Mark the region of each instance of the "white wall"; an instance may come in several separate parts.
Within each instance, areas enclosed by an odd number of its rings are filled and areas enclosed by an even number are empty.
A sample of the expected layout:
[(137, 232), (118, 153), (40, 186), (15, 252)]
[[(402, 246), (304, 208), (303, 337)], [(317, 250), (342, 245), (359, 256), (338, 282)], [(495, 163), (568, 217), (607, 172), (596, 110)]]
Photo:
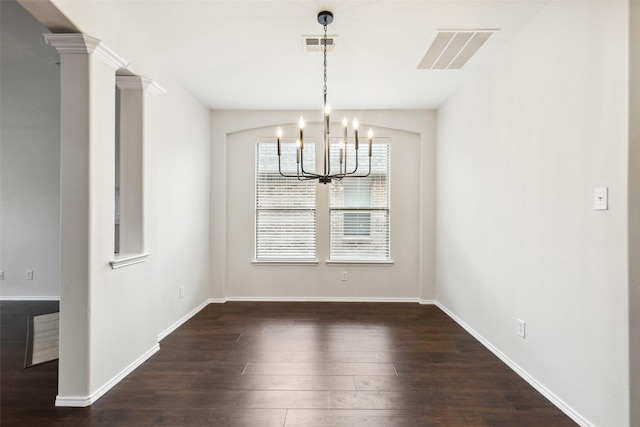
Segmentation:
[[(60, 291), (59, 156), (60, 145), (59, 138), (59, 67), (56, 63), (58, 56), (55, 50), (43, 42), (42, 33), (48, 31), (20, 6), (12, 1), (1, 1), (0, 6), (0, 103), (0, 270), (4, 270), (5, 280), (0, 282), (0, 299), (58, 299)], [(33, 280), (26, 280), (27, 269), (34, 271)]]
[[(93, 294), (92, 340), (94, 353), (92, 379), (97, 387), (105, 383), (157, 342), (158, 336), (208, 299), (209, 205), (209, 140), (208, 109), (181, 88), (165, 79), (167, 93), (159, 96), (147, 95), (145, 117), (146, 143), (144, 148), (145, 216), (146, 250), (152, 254), (146, 262), (116, 270), (96, 265), (96, 281)], [(180, 286), (185, 286), (185, 297), (180, 299)], [(105, 249), (112, 250), (111, 239)]]
[[(255, 237), (255, 144), (259, 138), (274, 137), (277, 126), (282, 125), (285, 135), (296, 133), (295, 123), (302, 112), (288, 111), (212, 111), (212, 118), (212, 295), (218, 298), (380, 299), (397, 300), (433, 299), (433, 271), (430, 264), (422, 265), (420, 260), (426, 258), (433, 259), (434, 191), (434, 113), (427, 111), (399, 112), (368, 111), (364, 112), (336, 112), (332, 115), (337, 117), (357, 115), (363, 130), (373, 125), (376, 137), (389, 137), (391, 146), (391, 251), (394, 262), (393, 266), (327, 265), (328, 253), (328, 188), (318, 184), (317, 227), (317, 253), (320, 264), (311, 266), (253, 265)], [(305, 135), (321, 143), (322, 128), (313, 118), (322, 113), (318, 110), (303, 113), (309, 123)], [(349, 280), (343, 283), (339, 277), (342, 271), (347, 271)]]
[[(629, 370), (627, 272), (627, 225), (628, 23), (627, 2), (556, 2), (552, 2), (521, 31), (492, 65), (463, 87), (438, 113), (437, 182), (437, 300), (535, 380), (582, 423), (600, 426), (624, 426), (629, 424)], [(604, 186), (609, 187), (609, 211), (593, 211), (593, 189)], [(516, 319), (526, 320), (526, 340), (519, 337), (516, 332)]]
[(640, 120), (637, 120), (640, 116), (640, 1), (630, 1), (630, 35), (629, 39), (630, 47), (630, 57), (629, 78), (630, 82), (629, 99), (629, 199), (629, 242), (630, 278), (629, 282), (630, 316), (629, 336), (630, 342), (630, 394), (631, 410), (630, 415), (631, 425), (636, 426), (640, 425), (640, 265), (638, 261), (640, 257)]
[[(78, 168), (60, 168), (66, 182), (73, 182), (73, 176), (85, 179), (88, 194), (63, 200), (61, 204), (63, 222), (72, 214), (83, 213), (82, 221), (90, 225), (85, 246), (92, 249), (83, 254), (69, 245), (71, 233), (61, 235), (67, 255), (62, 261), (62, 271), (87, 269), (86, 279), (65, 283), (61, 298), (61, 353), (58, 403), (65, 405), (83, 404), (94, 400), (121, 378), (122, 374), (146, 357), (157, 346), (158, 338), (207, 301), (209, 296), (209, 235), (210, 157), (209, 110), (165, 71), (152, 52), (136, 41), (135, 33), (113, 21), (101, 11), (99, 5), (80, 2), (64, 2), (57, 7), (84, 32), (98, 39), (129, 63), (128, 69), (136, 74), (151, 78), (168, 92), (164, 95), (147, 97), (145, 108), (145, 126), (144, 197), (146, 250), (152, 254), (146, 262), (115, 270), (110, 269), (109, 262), (113, 257), (113, 237), (114, 163), (112, 154), (114, 149), (115, 109), (111, 98), (115, 93), (115, 71), (108, 70), (96, 59), (90, 60), (88, 86), (75, 85), (67, 72), (68, 99), (88, 91), (86, 109), (90, 124), (87, 142), (92, 148), (80, 147), (88, 162)], [(73, 349), (79, 349), (80, 364), (74, 363)], [(66, 64), (82, 70), (73, 57)], [(180, 299), (180, 286), (185, 286), (185, 297)], [(77, 75), (76, 80), (81, 83), (85, 76)], [(76, 121), (75, 115), (62, 120)], [(73, 135), (69, 139), (83, 140)]]
[[(135, 73), (152, 79), (168, 92), (149, 104), (148, 142), (145, 157), (146, 202), (146, 222), (147, 250), (153, 253), (149, 262), (154, 266), (151, 273), (158, 297), (158, 333), (164, 331), (208, 298), (209, 198), (209, 110), (202, 102), (189, 92), (168, 72), (163, 60), (138, 39), (134, 29), (125, 28), (96, 2), (71, 2), (51, 0), (81, 31), (100, 40), (129, 62), (128, 69)], [(179, 286), (185, 286), (185, 298), (179, 299)]]

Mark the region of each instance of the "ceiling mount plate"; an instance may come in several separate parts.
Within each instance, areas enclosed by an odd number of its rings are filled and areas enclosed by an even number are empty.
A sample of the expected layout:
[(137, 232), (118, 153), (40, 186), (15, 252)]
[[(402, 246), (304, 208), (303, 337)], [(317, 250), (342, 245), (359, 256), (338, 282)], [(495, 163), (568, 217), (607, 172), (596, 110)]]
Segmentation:
[(324, 26), (327, 25), (331, 24), (333, 21), (333, 16), (332, 12), (326, 11), (320, 11), (322, 12), (318, 13), (317, 19), (320, 24)]

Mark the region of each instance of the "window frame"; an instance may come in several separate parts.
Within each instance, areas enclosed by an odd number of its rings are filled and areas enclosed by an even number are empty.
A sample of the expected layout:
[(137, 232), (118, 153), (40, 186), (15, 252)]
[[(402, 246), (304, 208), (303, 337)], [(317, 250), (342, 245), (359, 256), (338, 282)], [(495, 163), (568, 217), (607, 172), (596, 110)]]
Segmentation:
[[(260, 152), (261, 143), (265, 146), (273, 147), (273, 152), (277, 153), (277, 146), (272, 139), (260, 138), (255, 142), (255, 160), (254, 165), (255, 169), (254, 182), (254, 252), (252, 264), (258, 265), (262, 264), (275, 265), (318, 265), (317, 253), (318, 245), (317, 239), (318, 219), (317, 190), (313, 188), (313, 208), (288, 207), (284, 206), (265, 208), (259, 208), (259, 196)], [(281, 211), (285, 212), (302, 211), (308, 211), (313, 212), (313, 256), (295, 257), (284, 254), (281, 256), (270, 256), (260, 255), (259, 250), (259, 211)], [(283, 138), (282, 143), (282, 158), (284, 166), (284, 156), (291, 157), (291, 153), (285, 154), (287, 147), (295, 146), (295, 140)], [(305, 152), (312, 152), (315, 160), (315, 138), (309, 138), (305, 140)], [(296, 178), (287, 178), (281, 177), (277, 171), (272, 173), (273, 177), (284, 182), (289, 181), (298, 185)], [(313, 185), (312, 180), (308, 184)], [(283, 172), (286, 172), (283, 166)]]
[[(386, 195), (386, 202), (385, 207), (374, 206), (373, 197), (373, 193), (368, 207), (355, 207), (346, 205), (333, 207), (330, 194), (327, 208), (329, 213), (328, 220), (329, 239), (327, 264), (372, 264), (389, 265), (393, 264), (391, 253), (391, 145), (388, 138), (380, 138), (382, 139), (374, 142), (374, 156), (376, 146), (386, 146), (386, 153), (387, 153), (385, 177)], [(333, 225), (332, 220), (332, 213), (343, 211), (343, 215), (349, 213), (368, 213), (370, 216), (370, 231), (373, 226), (374, 219), (373, 214), (381, 211), (386, 212), (386, 257), (373, 257), (363, 256), (356, 253), (353, 257), (347, 257), (337, 256), (333, 252), (333, 243), (334, 234), (332, 230)], [(371, 233), (367, 236), (344, 236), (344, 218), (343, 216), (342, 233), (342, 241), (363, 244), (368, 241), (373, 241), (375, 238)], [(374, 169), (368, 179), (375, 179), (376, 174)], [(374, 191), (373, 187), (374, 183), (372, 180), (371, 191)], [(345, 178), (344, 180), (350, 180), (358, 178)]]

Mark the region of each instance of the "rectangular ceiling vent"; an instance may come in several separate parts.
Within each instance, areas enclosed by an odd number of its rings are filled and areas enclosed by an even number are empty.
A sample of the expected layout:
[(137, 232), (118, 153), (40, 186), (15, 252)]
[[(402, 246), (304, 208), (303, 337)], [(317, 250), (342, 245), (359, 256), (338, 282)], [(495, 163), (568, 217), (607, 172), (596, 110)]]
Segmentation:
[(420, 63), (418, 69), (447, 70), (454, 70), (461, 69), (480, 49), (497, 30), (440, 30), (436, 35), (432, 43), (424, 57)]
[[(307, 52), (323, 52), (324, 35), (319, 35), (317, 36), (302, 36), (303, 49)], [(327, 51), (330, 52), (334, 49), (337, 36), (331, 36), (327, 35)]]

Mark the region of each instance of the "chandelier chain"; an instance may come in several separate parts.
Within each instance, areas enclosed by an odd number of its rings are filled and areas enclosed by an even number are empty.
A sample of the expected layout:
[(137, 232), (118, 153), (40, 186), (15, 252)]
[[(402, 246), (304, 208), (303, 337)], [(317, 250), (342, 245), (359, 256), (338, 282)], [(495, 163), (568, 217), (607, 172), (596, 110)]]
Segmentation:
[(324, 79), (323, 94), (326, 101), (327, 89), (327, 26), (326, 24), (322, 27), (324, 27), (324, 36), (323, 40), (324, 50)]

